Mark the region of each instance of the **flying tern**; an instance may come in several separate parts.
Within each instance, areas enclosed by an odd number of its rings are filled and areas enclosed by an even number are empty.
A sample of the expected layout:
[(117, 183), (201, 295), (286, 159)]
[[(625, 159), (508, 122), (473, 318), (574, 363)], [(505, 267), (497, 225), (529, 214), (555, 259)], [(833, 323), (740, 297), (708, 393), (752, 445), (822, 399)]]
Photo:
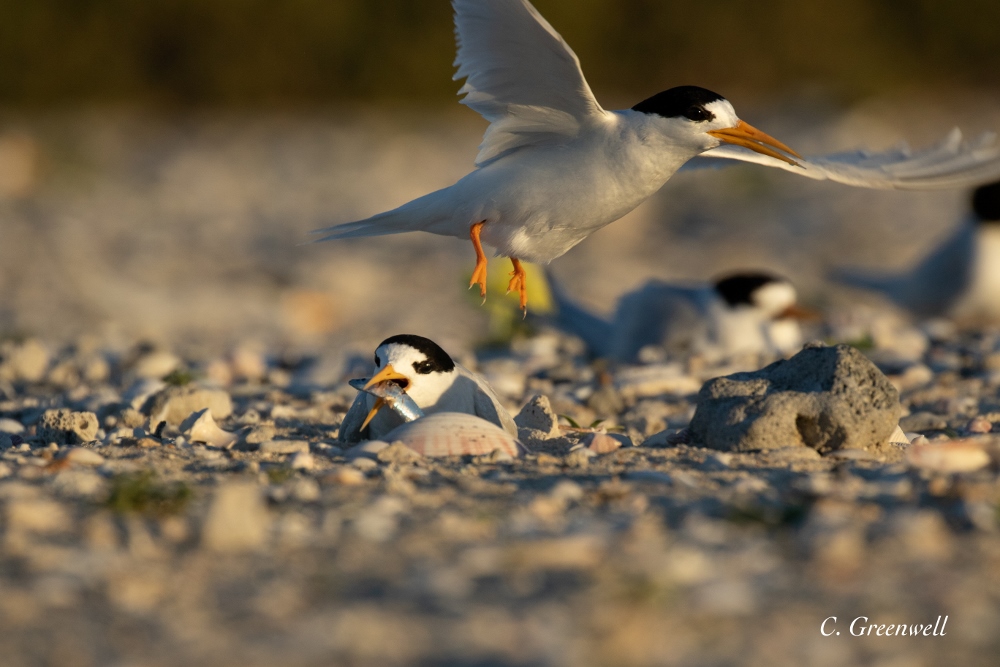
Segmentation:
[[(401, 334), (385, 339), (376, 349), (374, 358), (377, 371), (365, 384), (368, 389), (380, 383), (396, 383), (423, 413), (457, 412), (475, 415), (493, 423), (516, 438), (518, 430), (512, 418), (485, 379), (458, 364), (434, 341), (417, 335)], [(341, 425), (338, 438), (345, 442), (356, 442), (367, 439), (378, 439), (405, 422), (397, 412), (387, 408), (383, 399), (362, 390), (349, 409)]]
[(972, 185), (1000, 176), (1000, 149), (989, 140), (965, 147), (957, 133), (930, 151), (911, 156), (906, 149), (883, 154), (856, 153), (805, 160), (790, 148), (740, 119), (727, 98), (696, 85), (669, 88), (625, 110), (607, 111), (600, 106), (585, 79), (575, 52), (527, 0), (452, 0), (458, 46), (455, 79), (465, 78), (460, 100), (490, 121), (475, 161), (476, 169), (453, 185), (364, 220), (321, 229), (319, 241), (422, 231), (471, 240), (477, 257), (469, 288), (477, 284), (485, 300), (487, 259), (482, 247), (485, 243), (513, 262), (508, 291), (519, 291), (521, 309), (527, 305), (526, 276), (520, 260), (548, 264), (594, 232), (628, 213), (660, 189), (686, 162), (706, 152), (714, 157), (783, 167), (805, 176), (873, 188), (921, 188)]

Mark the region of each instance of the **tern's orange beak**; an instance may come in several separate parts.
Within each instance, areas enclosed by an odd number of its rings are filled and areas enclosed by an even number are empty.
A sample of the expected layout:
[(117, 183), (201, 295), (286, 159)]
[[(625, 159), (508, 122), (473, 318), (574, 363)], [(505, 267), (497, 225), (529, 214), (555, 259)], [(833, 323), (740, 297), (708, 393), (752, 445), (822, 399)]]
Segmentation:
[(795, 166), (802, 166), (779, 151), (784, 152), (801, 159), (801, 155), (788, 147), (784, 144), (741, 120), (736, 127), (708, 131), (707, 133), (719, 139), (723, 142), (744, 147), (756, 152), (778, 159)]
[(817, 311), (794, 304), (793, 304), (779, 314), (775, 319), (786, 319), (786, 318), (809, 322), (810, 321), (821, 321), (823, 316)]
[[(381, 382), (396, 380), (400, 380), (404, 382), (403, 387), (404, 391), (410, 382), (407, 377), (395, 371), (391, 364), (387, 364), (385, 368), (372, 377), (365, 386), (366, 390)], [(373, 407), (366, 417), (362, 425), (360, 430), (364, 430), (377, 413), (387, 402), (382, 398), (378, 397)]]
[(409, 383), (408, 378), (395, 370), (391, 364), (387, 364), (384, 368), (371, 378), (365, 386), (366, 390), (381, 382), (396, 380), (403, 381), (402, 387), (405, 391)]
[(363, 431), (381, 408), (383, 406), (387, 403), (385, 401), (382, 397), (377, 397), (374, 405), (366, 417), (360, 429), (358, 430)]

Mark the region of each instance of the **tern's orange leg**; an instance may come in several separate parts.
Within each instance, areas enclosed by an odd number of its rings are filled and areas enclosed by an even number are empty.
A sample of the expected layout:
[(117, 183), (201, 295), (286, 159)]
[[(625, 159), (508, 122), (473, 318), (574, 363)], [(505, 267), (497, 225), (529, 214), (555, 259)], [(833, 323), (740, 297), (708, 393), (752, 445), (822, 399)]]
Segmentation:
[(473, 244), (477, 259), (476, 263), (469, 286), (470, 290), (477, 283), (480, 287), (480, 293), (485, 303), (486, 291), (487, 267), (487, 259), (482, 247), (480, 240), (480, 234), (485, 221), (472, 225), (470, 229), (470, 238)]
[(518, 289), (519, 294), (520, 308), (526, 313), (527, 300), (526, 273), (518, 259), (510, 257), (514, 270), (508, 275), (512, 276), (508, 284), (507, 293)]

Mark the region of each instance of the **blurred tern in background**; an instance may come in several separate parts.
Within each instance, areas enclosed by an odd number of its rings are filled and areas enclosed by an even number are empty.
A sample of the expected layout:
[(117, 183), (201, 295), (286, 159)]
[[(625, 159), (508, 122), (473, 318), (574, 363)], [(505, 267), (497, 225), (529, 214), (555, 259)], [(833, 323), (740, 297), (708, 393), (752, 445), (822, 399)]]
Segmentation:
[(952, 233), (910, 270), (896, 274), (876, 273), (853, 269), (837, 269), (833, 274), (833, 279), (850, 286), (877, 291), (918, 318), (929, 318), (946, 316), (970, 323), (1000, 323), (1000, 181), (976, 189), (972, 195), (971, 210)]
[(320, 241), (421, 231), (472, 240), (477, 260), (469, 286), (478, 285), (485, 299), (487, 262), (482, 243), (495, 247), (498, 256), (510, 257), (513, 267), (507, 291), (519, 291), (522, 310), (527, 304), (526, 277), (520, 260), (548, 264), (594, 232), (628, 213), (660, 189), (686, 162), (707, 151), (710, 156), (785, 168), (805, 176), (873, 188), (927, 188), (971, 186), (1000, 177), (1000, 149), (989, 139), (965, 147), (956, 131), (941, 145), (912, 156), (905, 149), (881, 154), (853, 153), (805, 160), (785, 145), (739, 119), (731, 103), (718, 94), (697, 86), (680, 86), (661, 92), (626, 110), (606, 111), (599, 105), (583, 75), (576, 54), (527, 0), (453, 0), (458, 48), (456, 78), (465, 78), (462, 102), (490, 121), (475, 162), (476, 169), (453, 185), (367, 219), (318, 230)]
[(716, 361), (742, 354), (759, 354), (774, 357), (797, 351), (803, 345), (799, 319), (814, 318), (811, 312), (798, 307), (795, 287), (783, 278), (760, 272), (742, 272), (730, 274), (711, 284), (675, 284), (654, 280), (620, 298), (613, 319), (608, 321), (592, 314), (573, 302), (550, 272), (548, 278), (557, 310), (551, 319), (557, 327), (582, 339), (592, 355), (625, 363), (638, 362), (645, 347), (652, 346), (661, 348), (671, 355), (696, 354)]

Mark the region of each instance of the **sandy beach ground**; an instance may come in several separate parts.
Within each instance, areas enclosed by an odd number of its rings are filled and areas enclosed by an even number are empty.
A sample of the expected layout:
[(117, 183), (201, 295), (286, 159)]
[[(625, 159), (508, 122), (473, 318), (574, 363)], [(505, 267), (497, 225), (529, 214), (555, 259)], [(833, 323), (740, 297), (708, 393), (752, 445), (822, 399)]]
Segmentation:
[[(701, 381), (736, 369), (677, 360), (659, 385), (629, 384), (636, 368), (595, 368), (576, 340), (540, 327), (486, 353), (490, 314), (465, 289), (474, 260), (468, 242), (420, 234), (306, 246), (309, 230), (370, 215), (455, 181), (469, 170), (483, 127), (470, 113), (336, 111), (303, 113), (158, 115), (104, 109), (1, 117), (0, 130), (0, 620), (0, 662), (9, 666), (328, 665), (764, 665), (917, 667), (943, 664), (992, 665), (1000, 645), (1000, 485), (992, 430), (1000, 418), (1000, 334), (991, 328), (928, 335), (875, 298), (832, 286), (824, 277), (836, 265), (905, 267), (946, 236), (966, 211), (968, 192), (901, 193), (857, 190), (750, 166), (677, 175), (654, 200), (588, 239), (551, 265), (571, 293), (597, 312), (609, 313), (618, 296), (652, 278), (703, 281), (732, 268), (767, 268), (792, 278), (806, 303), (826, 314), (812, 333), (855, 312), (900, 323), (906, 351), (880, 340), (865, 349), (900, 390), (904, 431), (936, 441), (974, 437), (988, 461), (972, 472), (947, 472), (909, 464), (905, 452), (822, 456), (804, 447), (753, 453), (718, 452), (684, 440)], [(414, 458), (395, 450), (360, 453), (338, 439), (338, 427), (355, 393), (345, 381), (365, 374), (376, 343), (402, 331), (426, 335), (492, 379), (513, 414), (537, 394), (583, 427), (597, 419), (635, 445), (592, 456), (581, 453), (589, 432), (575, 431), (525, 457)], [(971, 135), (1000, 127), (1000, 101), (978, 97), (955, 101), (889, 100), (841, 113), (819, 108), (745, 110), (744, 118), (804, 153), (933, 142), (957, 123)], [(200, 444), (177, 422), (156, 433), (148, 400), (175, 385), (198, 391), (236, 446)], [(936, 636), (879, 636), (878, 625), (933, 625)]]

